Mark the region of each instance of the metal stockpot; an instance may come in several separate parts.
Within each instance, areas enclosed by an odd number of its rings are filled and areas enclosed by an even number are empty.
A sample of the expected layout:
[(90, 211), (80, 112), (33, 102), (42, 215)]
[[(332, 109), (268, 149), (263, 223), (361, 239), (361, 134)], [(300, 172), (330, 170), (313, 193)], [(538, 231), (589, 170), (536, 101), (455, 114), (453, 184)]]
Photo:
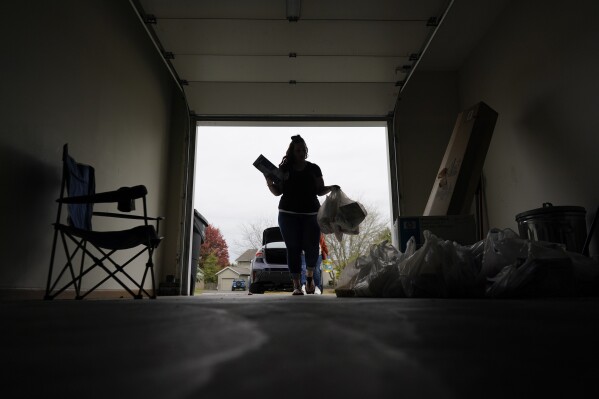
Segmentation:
[(521, 213), (515, 216), (518, 224), (519, 234), (521, 238), (539, 241), (545, 241), (564, 244), (568, 251), (581, 253), (587, 236), (586, 223), (585, 217), (586, 213), (585, 208), (577, 206), (554, 206), (550, 203), (544, 203), (542, 207)]

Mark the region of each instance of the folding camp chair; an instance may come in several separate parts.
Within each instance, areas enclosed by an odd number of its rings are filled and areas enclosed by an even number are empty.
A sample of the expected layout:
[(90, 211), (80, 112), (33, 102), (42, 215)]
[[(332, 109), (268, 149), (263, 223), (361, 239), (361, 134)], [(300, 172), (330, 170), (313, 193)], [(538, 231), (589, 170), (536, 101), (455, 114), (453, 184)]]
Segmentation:
[[(156, 295), (155, 281), (152, 257), (161, 240), (158, 233), (161, 217), (148, 217), (146, 202), (147, 190), (145, 186), (123, 187), (111, 192), (95, 193), (95, 175), (93, 166), (77, 163), (68, 153), (68, 143), (63, 146), (63, 174), (57, 213), (45, 298), (52, 299), (71, 287), (75, 292), (76, 299), (82, 299), (111, 278), (135, 298), (139, 299), (145, 296), (154, 299)], [(143, 221), (142, 225), (127, 230), (113, 231), (93, 231), (92, 226), (92, 216), (110, 217)], [(138, 282), (124, 268), (147, 251), (148, 257), (142, 277)], [(66, 263), (55, 276), (54, 265), (59, 235), (65, 253)], [(91, 278), (90, 271), (102, 269), (107, 275), (91, 288), (84, 289), (84, 277)], [(92, 212), (95, 203), (116, 203), (120, 213), (104, 212)], [(126, 213), (135, 209), (135, 199), (143, 199), (143, 216)], [(118, 263), (113, 258), (121, 251), (127, 251), (128, 260)], [(68, 216), (65, 224), (61, 223), (61, 216), (63, 205), (67, 205)], [(151, 280), (151, 292), (147, 291), (143, 286), (149, 273)], [(91, 285), (96, 281), (86, 281), (86, 285)], [(78, 267), (74, 266), (77, 258), (80, 262)]]

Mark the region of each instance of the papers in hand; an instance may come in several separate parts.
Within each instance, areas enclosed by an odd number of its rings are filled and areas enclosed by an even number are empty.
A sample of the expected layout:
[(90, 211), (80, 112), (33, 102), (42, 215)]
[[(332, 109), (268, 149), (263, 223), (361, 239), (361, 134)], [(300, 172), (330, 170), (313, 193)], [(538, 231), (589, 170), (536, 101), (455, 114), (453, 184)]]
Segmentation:
[(265, 157), (261, 154), (256, 160), (253, 164), (259, 171), (263, 173), (265, 177), (271, 177), (276, 184), (279, 184), (287, 178), (287, 174), (283, 172), (273, 164)]

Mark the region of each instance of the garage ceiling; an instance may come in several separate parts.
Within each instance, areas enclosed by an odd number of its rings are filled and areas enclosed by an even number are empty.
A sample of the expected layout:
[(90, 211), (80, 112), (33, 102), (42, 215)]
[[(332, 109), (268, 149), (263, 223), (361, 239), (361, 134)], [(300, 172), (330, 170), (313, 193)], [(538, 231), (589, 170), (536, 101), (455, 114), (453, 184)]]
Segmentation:
[[(421, 57), (453, 2), (444, 0), (141, 0), (132, 1), (174, 75), (181, 84), (192, 112), (199, 116), (336, 117), (364, 117), (385, 118), (393, 112), (399, 94), (420, 62)], [(448, 62), (445, 56), (438, 63)]]

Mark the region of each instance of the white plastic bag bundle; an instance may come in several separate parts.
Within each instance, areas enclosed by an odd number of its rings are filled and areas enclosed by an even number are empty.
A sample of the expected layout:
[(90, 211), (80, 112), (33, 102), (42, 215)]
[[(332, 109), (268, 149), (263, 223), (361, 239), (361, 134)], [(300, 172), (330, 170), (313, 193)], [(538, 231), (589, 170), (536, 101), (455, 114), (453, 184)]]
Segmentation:
[(523, 260), (528, 257), (528, 241), (519, 237), (513, 230), (509, 229), (501, 230), (493, 227), (487, 234), (484, 244), (484, 251), (481, 270), (478, 278), (479, 282), (484, 282), (489, 278), (495, 277), (504, 267), (511, 265), (519, 259)]
[(486, 296), (495, 298), (507, 297), (572, 296), (574, 287), (573, 260), (560, 244), (522, 239), (512, 229), (491, 229), (485, 241), (485, 250), (480, 278), (487, 279)]
[(464, 246), (452, 241), (439, 238), (426, 229), (423, 233), (425, 240), (424, 245), (402, 261), (398, 266), (400, 279), (406, 296), (411, 297), (475, 297), (484, 295), (484, 285), (477, 283), (477, 278), (480, 268), (480, 260), (477, 260), (477, 256), (480, 252), (480, 245)]
[(348, 264), (342, 271), (335, 291), (338, 296), (377, 297), (406, 297), (399, 278), (398, 265), (402, 260), (409, 257), (414, 253), (416, 246), (413, 236), (408, 242), (405, 254), (401, 253), (387, 241), (382, 242), (371, 246), (367, 254), (360, 256), (354, 261)]
[(502, 298), (527, 297), (599, 296), (599, 263), (594, 259), (575, 253), (566, 251), (561, 244), (523, 239), (510, 229), (491, 229), (485, 239), (469, 246), (462, 246), (455, 242), (438, 238), (428, 230), (424, 231), (425, 243), (420, 249), (415, 249), (414, 236), (409, 240), (407, 249), (403, 254), (386, 242), (371, 247), (368, 252), (343, 270), (340, 281), (344, 281), (343, 290), (338, 296), (344, 293), (352, 296), (373, 297), (481, 297)]
[(411, 297), (447, 297), (447, 292), (442, 271), (443, 257), (443, 250), (439, 243), (439, 239), (426, 229), (423, 233), (425, 241), (422, 247), (415, 251), (413, 255), (406, 259), (398, 265), (400, 279), (406, 296)]
[(354, 288), (360, 272), (360, 268), (357, 265), (357, 259), (347, 264), (343, 269), (339, 277), (335, 291), (335, 292), (338, 297), (355, 296)]
[(348, 234), (355, 235), (359, 234), (359, 224), (363, 221), (367, 214), (366, 210), (362, 204), (347, 197), (340, 188), (334, 188), (329, 195), (328, 195), (318, 211), (317, 220), (322, 233), (327, 234), (334, 234), (338, 241), (342, 240), (343, 234)]
[(482, 296), (484, 293), (484, 286), (476, 281), (481, 267), (480, 260), (476, 260), (476, 251), (480, 249), (480, 245), (463, 246), (454, 241), (446, 240), (440, 240), (439, 243), (442, 249), (442, 270), (447, 296), (461, 298)]
[(354, 287), (355, 296), (370, 297), (405, 297), (399, 278), (398, 270), (397, 266), (402, 259), (412, 254), (415, 249), (415, 241), (411, 239), (406, 250), (403, 254), (394, 247), (387, 241), (371, 246), (367, 255), (359, 257), (356, 263), (361, 265), (361, 270)]

